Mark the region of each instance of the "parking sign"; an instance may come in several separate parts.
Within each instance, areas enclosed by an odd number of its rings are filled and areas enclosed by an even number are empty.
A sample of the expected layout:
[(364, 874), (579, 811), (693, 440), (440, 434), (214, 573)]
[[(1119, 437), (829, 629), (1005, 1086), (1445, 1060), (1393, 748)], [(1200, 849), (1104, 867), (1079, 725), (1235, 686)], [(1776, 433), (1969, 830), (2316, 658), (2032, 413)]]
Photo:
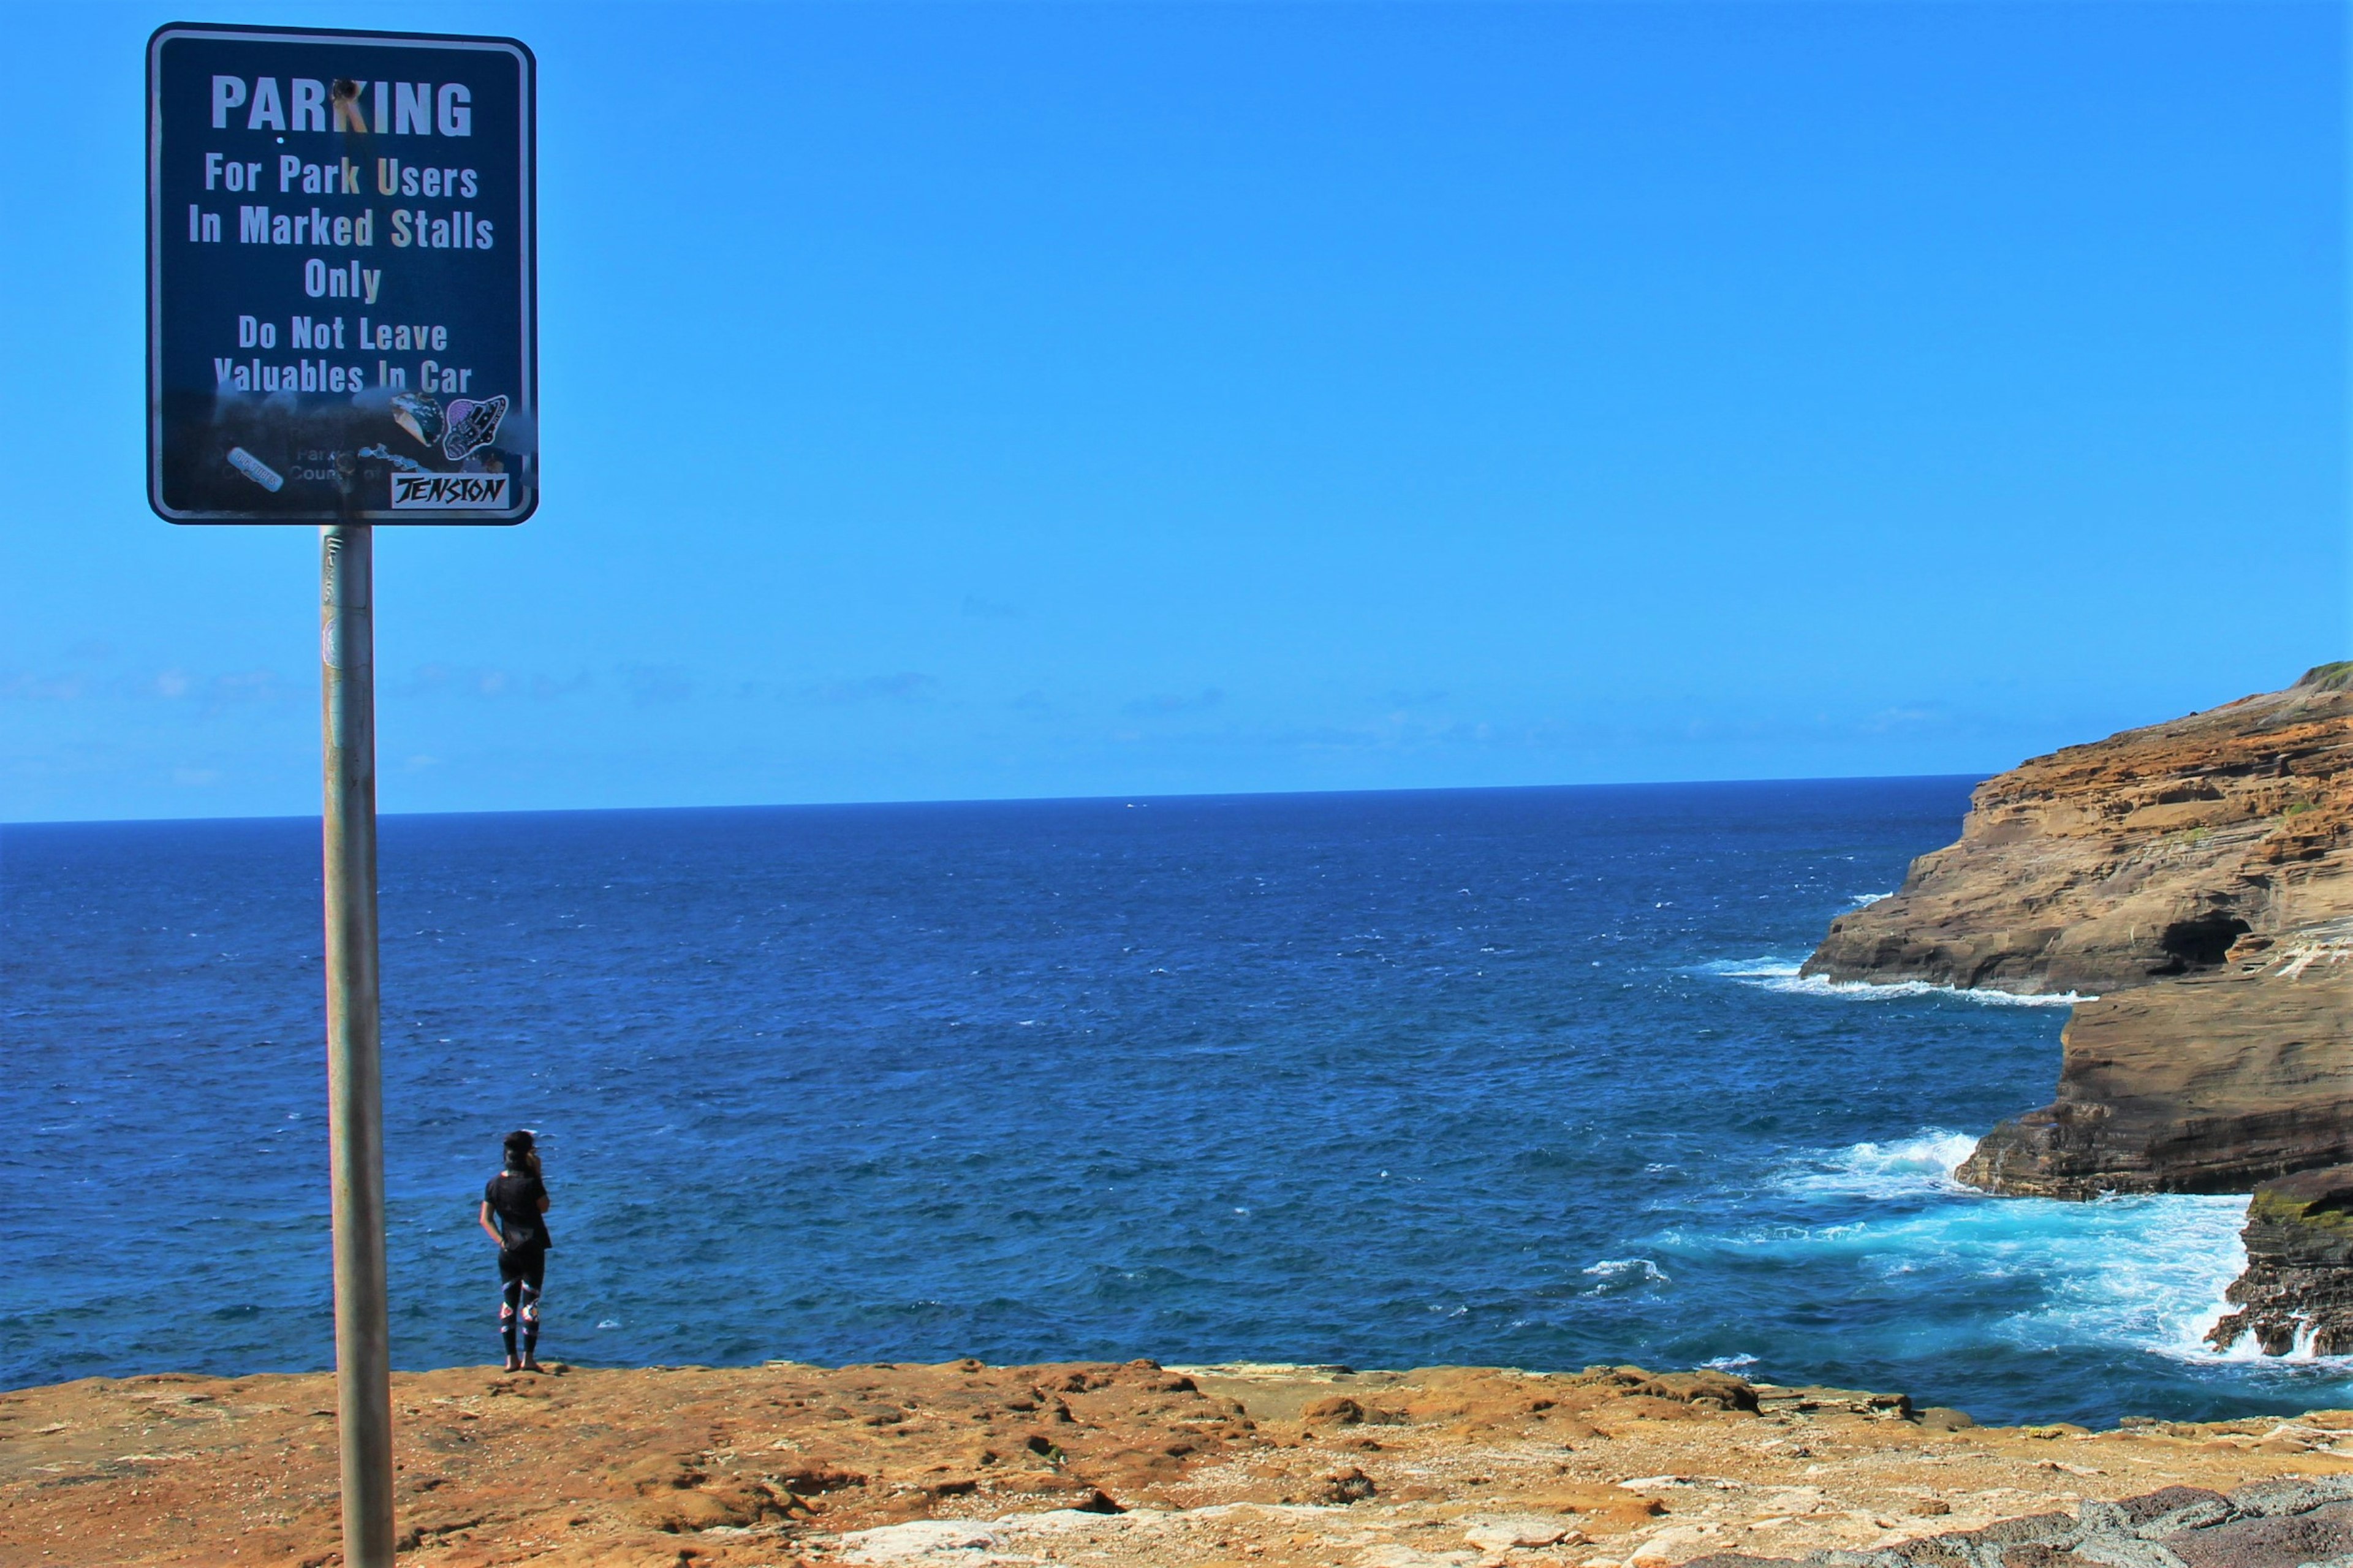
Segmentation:
[(522, 43), (502, 38), (178, 25), (159, 28), (148, 45), (149, 499), (155, 511), (174, 523), (515, 523), (533, 513), (540, 487), (535, 301), (534, 58)]

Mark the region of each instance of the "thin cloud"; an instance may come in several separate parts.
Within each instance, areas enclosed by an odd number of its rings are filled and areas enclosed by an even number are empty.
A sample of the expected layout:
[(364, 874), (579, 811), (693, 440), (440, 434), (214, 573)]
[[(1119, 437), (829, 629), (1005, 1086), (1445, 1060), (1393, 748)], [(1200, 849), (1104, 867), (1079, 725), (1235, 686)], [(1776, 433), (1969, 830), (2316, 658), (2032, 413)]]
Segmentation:
[(911, 671), (823, 683), (808, 689), (810, 700), (827, 703), (856, 703), (872, 701), (921, 701), (936, 694), (940, 682), (929, 675)]
[(691, 675), (681, 667), (671, 665), (631, 665), (622, 670), (624, 683), (633, 703), (639, 707), (673, 705), (687, 700), (693, 694), (694, 685)]
[(1206, 710), (1224, 702), (1225, 695), (1220, 689), (1209, 688), (1193, 695), (1156, 694), (1130, 700), (1122, 704), (1121, 712), (1133, 717), (1165, 716)]
[(893, 673), (810, 682), (797, 682), (761, 679), (743, 680), (734, 689), (738, 698), (802, 704), (839, 706), (882, 702), (917, 703), (934, 700), (943, 689), (937, 678), (919, 672), (902, 671)]
[(207, 712), (227, 706), (282, 701), (302, 695), (274, 671), (267, 668), (200, 676), (174, 667), (149, 674), (100, 677), (79, 671), (50, 676), (21, 671), (0, 671), (0, 700), (71, 702), (96, 700), (184, 701), (193, 700)]
[(90, 694), (91, 683), (79, 674), (49, 677), (23, 672), (0, 673), (0, 699), (31, 701), (73, 701)]
[(275, 701), (292, 695), (276, 672), (264, 668), (250, 671), (225, 674), (214, 677), (205, 686), (205, 695), (208, 708), (238, 703)]
[(510, 671), (496, 667), (458, 666), (437, 663), (417, 667), (398, 692), (405, 697), (448, 695), (496, 699), (505, 695), (520, 684)]

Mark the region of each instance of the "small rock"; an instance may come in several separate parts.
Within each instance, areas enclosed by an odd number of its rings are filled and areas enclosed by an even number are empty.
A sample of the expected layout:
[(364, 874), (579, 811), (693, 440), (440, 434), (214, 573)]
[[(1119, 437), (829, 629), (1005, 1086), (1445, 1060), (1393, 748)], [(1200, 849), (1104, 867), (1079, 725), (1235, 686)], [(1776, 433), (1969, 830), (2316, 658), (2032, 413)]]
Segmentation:
[(2211, 1489), (2176, 1485), (2136, 1499), (2129, 1499), (2117, 1505), (2126, 1514), (2127, 1524), (2143, 1539), (2155, 1540), (2186, 1530), (2199, 1529), (2228, 1521), (2234, 1511), (2227, 1497)]
[(1366, 1409), (1356, 1401), (1344, 1394), (1319, 1400), (1306, 1406), (1303, 1412), (1303, 1419), (1310, 1423), (1335, 1426), (1358, 1425), (1366, 1419)]
[(1465, 1531), (1466, 1543), (1482, 1552), (1496, 1552), (1515, 1549), (1535, 1549), (1566, 1543), (1574, 1536), (1576, 1543), (1583, 1543), (1586, 1538), (1580, 1533), (1567, 1529), (1556, 1522), (1533, 1519), (1493, 1521), (1472, 1527)]
[[(1465, 1554), (1442, 1555), (1425, 1552), (1398, 1543), (1384, 1543), (1366, 1548), (1356, 1560), (1358, 1568), (1454, 1568)], [(1202, 1568), (1215, 1568), (1206, 1563)]]
[(1372, 1480), (1362, 1469), (1352, 1467), (1331, 1474), (1318, 1480), (1311, 1490), (1311, 1501), (1328, 1505), (1345, 1505), (1373, 1498), (1377, 1489)]
[(869, 1479), (866, 1476), (822, 1462), (807, 1462), (776, 1472), (775, 1480), (795, 1493), (804, 1497), (866, 1486)]
[(1624, 1560), (1634, 1568), (1643, 1568), (1647, 1564), (1672, 1564), (1699, 1554), (1709, 1542), (1709, 1532), (1696, 1526), (1677, 1526), (1664, 1529), (1631, 1548)]
[(1745, 1380), (1718, 1372), (1698, 1372), (1660, 1374), (1647, 1379), (1637, 1388), (1638, 1393), (1723, 1410), (1758, 1411), (1759, 1400), (1756, 1388)]

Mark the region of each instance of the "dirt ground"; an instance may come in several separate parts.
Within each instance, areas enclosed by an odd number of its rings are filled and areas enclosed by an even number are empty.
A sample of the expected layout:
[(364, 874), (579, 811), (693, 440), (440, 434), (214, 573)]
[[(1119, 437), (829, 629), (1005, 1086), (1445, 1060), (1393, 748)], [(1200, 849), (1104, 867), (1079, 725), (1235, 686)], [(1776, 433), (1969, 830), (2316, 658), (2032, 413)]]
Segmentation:
[[(2353, 1412), (2203, 1425), (2138, 1423), (2097, 1435), (2073, 1426), (1978, 1428), (1955, 1411), (1913, 1412), (1897, 1397), (1619, 1368), (1556, 1375), (1470, 1368), (1385, 1373), (1291, 1367), (1165, 1368), (1147, 1362), (999, 1368), (963, 1363), (562, 1371), (534, 1378), (471, 1367), (395, 1377), (402, 1563), (422, 1568), (512, 1563), (729, 1568), (806, 1563), (1289, 1565), (1582, 1564), (1591, 1568), (1662, 1568), (1725, 1552), (1791, 1558), (1824, 1549), (1858, 1551), (2189, 1485), (2223, 1491), (2273, 1478), (2353, 1473)], [(69, 1384), (0, 1394), (0, 1564), (340, 1563), (332, 1380), (323, 1374), (216, 1379), (175, 1374)]]

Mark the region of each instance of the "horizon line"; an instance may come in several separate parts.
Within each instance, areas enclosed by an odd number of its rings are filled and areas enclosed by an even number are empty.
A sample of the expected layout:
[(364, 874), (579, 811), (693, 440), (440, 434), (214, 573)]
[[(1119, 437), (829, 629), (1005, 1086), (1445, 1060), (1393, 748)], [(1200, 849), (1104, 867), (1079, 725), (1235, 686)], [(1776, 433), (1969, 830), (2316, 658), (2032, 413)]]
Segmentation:
[[(1083, 805), (1231, 801), (1649, 789), (1728, 788), (1762, 785), (1894, 783), (1967, 780), (1980, 783), (2004, 770), (1989, 772), (1885, 774), (1771, 775), (1749, 778), (1597, 781), (1533, 784), (1443, 785), (1355, 789), (1124, 793), (1060, 795), (991, 795), (730, 803), (668, 805), (500, 807), (466, 810), (377, 812), (378, 820), (462, 817), (704, 812), (827, 810), (942, 806)], [(90, 826), (320, 822), (321, 813), (172, 816), (105, 816), (0, 820), (0, 833), (12, 828)]]

